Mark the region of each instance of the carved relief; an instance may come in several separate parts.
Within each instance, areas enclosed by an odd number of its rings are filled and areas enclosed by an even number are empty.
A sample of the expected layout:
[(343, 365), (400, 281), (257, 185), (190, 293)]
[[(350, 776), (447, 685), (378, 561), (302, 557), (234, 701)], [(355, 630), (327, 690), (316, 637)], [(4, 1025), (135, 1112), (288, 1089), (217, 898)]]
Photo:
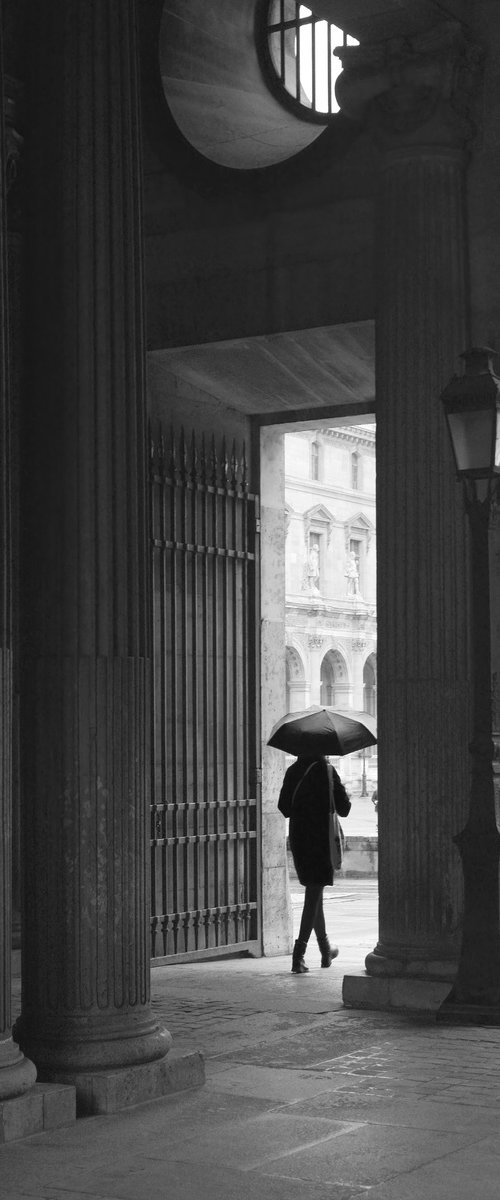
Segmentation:
[(362, 653), (365, 649), (367, 644), (365, 639), (355, 639), (352, 643), (352, 648), (354, 652), (358, 653)]
[(308, 644), (311, 649), (317, 649), (321, 648), (324, 639), (322, 635), (318, 634), (310, 634), (308, 638)]

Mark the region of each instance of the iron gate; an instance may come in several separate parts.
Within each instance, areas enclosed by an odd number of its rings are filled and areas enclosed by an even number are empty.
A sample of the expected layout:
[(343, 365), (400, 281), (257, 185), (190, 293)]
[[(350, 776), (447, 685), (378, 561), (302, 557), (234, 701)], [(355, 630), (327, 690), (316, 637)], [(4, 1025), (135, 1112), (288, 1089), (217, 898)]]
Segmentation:
[(214, 438), (209, 448), (193, 434), (188, 445), (183, 434), (166, 437), (161, 425), (151, 435), (151, 511), (153, 652), (153, 746), (151, 823), (152, 957), (157, 963), (187, 955), (200, 958), (233, 948), (258, 950), (260, 933), (259, 882), (259, 718), (257, 698), (259, 497), (249, 492), (245, 448), (239, 456), (234, 444), (229, 458), (224, 441), (218, 453)]

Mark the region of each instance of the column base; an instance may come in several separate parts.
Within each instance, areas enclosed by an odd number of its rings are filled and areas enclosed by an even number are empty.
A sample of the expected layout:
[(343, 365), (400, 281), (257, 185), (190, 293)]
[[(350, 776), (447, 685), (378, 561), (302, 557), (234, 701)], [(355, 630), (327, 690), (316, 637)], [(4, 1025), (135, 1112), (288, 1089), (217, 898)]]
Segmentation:
[(31, 1060), (25, 1057), (10, 1036), (0, 1042), (0, 1102), (18, 1097), (29, 1091), (35, 1083), (37, 1076), (36, 1068)]
[(449, 981), (432, 979), (420, 979), (394, 975), (382, 977), (361, 973), (357, 975), (346, 975), (343, 980), (342, 998), (345, 1007), (356, 1009), (368, 1009), (399, 1012), (417, 1012), (435, 1015), (449, 992)]
[(158, 1099), (169, 1094), (201, 1086), (205, 1081), (205, 1064), (202, 1054), (198, 1051), (189, 1052), (173, 1051), (161, 1059), (153, 1062), (116, 1069), (77, 1072), (70, 1078), (64, 1074), (64, 1083), (72, 1082), (76, 1090), (76, 1116), (85, 1116), (114, 1113), (135, 1105)]
[(365, 963), (369, 976), (400, 978), (406, 978), (414, 980), (447, 981), (450, 987), (456, 977), (458, 958), (445, 956), (442, 946), (428, 947), (419, 946), (404, 948), (407, 953), (401, 954), (401, 948), (379, 943), (375, 949), (366, 956)]
[(20, 1048), (35, 1062), (40, 1079), (72, 1082), (75, 1076), (138, 1066), (164, 1059), (172, 1046), (172, 1037), (169, 1031), (156, 1020), (148, 1008), (135, 1012), (128, 1011), (121, 1015), (115, 1012), (88, 1016), (63, 1016), (59, 1014), (23, 1011), (14, 1026), (13, 1035)]

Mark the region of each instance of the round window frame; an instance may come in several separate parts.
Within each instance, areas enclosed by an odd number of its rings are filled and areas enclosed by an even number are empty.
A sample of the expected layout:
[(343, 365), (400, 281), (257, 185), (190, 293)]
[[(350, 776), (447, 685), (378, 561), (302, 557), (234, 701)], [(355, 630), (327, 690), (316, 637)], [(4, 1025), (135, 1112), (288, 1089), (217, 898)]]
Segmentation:
[[(255, 10), (255, 24), (254, 35), (259, 60), (264, 79), (274, 97), (296, 117), (312, 124), (319, 125), (324, 129), (331, 128), (342, 115), (340, 110), (332, 113), (321, 112), (303, 104), (288, 91), (278, 74), (272, 57), (269, 45), (269, 12), (272, 0), (258, 0)], [(312, 18), (319, 23), (327, 18)], [(326, 22), (331, 26), (335, 22)]]
[[(266, 214), (280, 195), (301, 182), (306, 171), (310, 180), (320, 180), (331, 168), (332, 161), (341, 160), (351, 147), (359, 132), (358, 125), (341, 111), (335, 115), (337, 119), (322, 123), (318, 137), (289, 157), (268, 165), (242, 168), (221, 164), (210, 158), (187, 137), (173, 115), (162, 85), (161, 64), (158, 52), (163, 2), (146, 23), (142, 50), (144, 69), (142, 74), (143, 102), (153, 151), (165, 168), (201, 195), (211, 199), (229, 201), (236, 195), (244, 211), (254, 212), (256, 204), (259, 213)], [(267, 76), (263, 72), (255, 33), (262, 18), (262, 0), (254, 0), (252, 26), (255, 50), (263, 84), (269, 88)], [(284, 91), (279, 87), (278, 102), (283, 103)], [(273, 198), (270, 202), (270, 186)]]

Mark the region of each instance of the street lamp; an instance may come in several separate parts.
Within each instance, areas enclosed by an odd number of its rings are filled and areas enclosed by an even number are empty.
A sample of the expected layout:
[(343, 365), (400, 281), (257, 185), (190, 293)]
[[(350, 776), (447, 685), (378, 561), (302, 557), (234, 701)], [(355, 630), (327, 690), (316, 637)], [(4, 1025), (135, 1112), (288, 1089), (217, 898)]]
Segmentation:
[(472, 699), (473, 737), (469, 748), (472, 758), (469, 814), (465, 827), (454, 839), (461, 855), (464, 881), (464, 908), (462, 942), (457, 976), (451, 991), (437, 1014), (438, 1021), (462, 1023), (500, 1025), (500, 903), (499, 882), (500, 836), (496, 820), (493, 768), (489, 570), (489, 523), (491, 507), (499, 498), (498, 477), (500, 473), (500, 380), (492, 369), (493, 350), (474, 348), (464, 353), (465, 373), (452, 379), (441, 395), (453, 450), (458, 478), (463, 481), (465, 502), (471, 536)]

